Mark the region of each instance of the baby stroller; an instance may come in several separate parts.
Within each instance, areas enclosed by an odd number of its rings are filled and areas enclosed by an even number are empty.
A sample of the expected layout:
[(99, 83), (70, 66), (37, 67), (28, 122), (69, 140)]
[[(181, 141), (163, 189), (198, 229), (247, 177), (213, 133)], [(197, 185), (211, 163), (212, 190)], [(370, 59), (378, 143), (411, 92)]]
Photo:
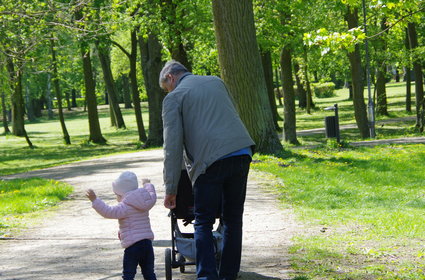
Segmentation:
[[(190, 265), (195, 265), (196, 257), (196, 250), (194, 236), (193, 232), (187, 233), (181, 232), (179, 225), (187, 226), (192, 223), (195, 218), (194, 215), (194, 201), (191, 182), (185, 169), (183, 170), (180, 178), (176, 200), (176, 208), (170, 211), (171, 225), (171, 241), (172, 243), (171, 248), (165, 248), (165, 275), (166, 280), (172, 280), (172, 268), (179, 268), (181, 273), (185, 273), (185, 266)], [(222, 243), (223, 242), (221, 220), (217, 227), (213, 232), (214, 243), (215, 246), (217, 265), (221, 257)], [(220, 219), (220, 213), (218, 213), (216, 218)]]

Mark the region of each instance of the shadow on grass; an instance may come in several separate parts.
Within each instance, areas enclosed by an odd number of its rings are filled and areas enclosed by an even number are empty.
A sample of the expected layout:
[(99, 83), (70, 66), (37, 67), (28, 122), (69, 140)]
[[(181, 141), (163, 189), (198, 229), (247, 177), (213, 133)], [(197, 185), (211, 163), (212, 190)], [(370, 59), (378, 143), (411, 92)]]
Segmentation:
[[(239, 274), (241, 279), (254, 280), (286, 280), (282, 278), (272, 277), (268, 276), (253, 272), (247, 272), (241, 271)], [(288, 278), (287, 280), (289, 280)]]

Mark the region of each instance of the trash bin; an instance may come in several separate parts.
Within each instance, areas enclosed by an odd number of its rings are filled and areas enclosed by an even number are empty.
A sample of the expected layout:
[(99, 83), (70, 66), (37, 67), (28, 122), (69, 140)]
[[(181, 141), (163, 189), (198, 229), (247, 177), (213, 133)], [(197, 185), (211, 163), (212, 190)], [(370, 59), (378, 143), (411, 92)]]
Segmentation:
[(337, 129), (336, 117), (334, 116), (326, 116), (325, 119), (325, 129), (326, 137), (329, 138), (337, 138), (338, 134)]

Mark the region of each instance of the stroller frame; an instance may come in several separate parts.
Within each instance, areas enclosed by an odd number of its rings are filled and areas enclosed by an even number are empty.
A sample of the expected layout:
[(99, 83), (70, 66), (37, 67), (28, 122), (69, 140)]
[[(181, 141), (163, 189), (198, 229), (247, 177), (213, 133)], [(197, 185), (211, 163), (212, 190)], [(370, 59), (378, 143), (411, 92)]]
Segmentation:
[[(176, 202), (176, 208), (170, 211), (171, 229), (171, 248), (165, 248), (165, 275), (166, 280), (172, 280), (172, 269), (179, 268), (181, 273), (184, 273), (186, 265), (196, 265), (196, 250), (195, 246), (194, 233), (181, 233), (178, 223), (178, 220), (182, 220), (184, 226), (191, 224), (194, 219), (194, 202), (191, 183), (186, 171), (187, 170), (183, 170), (180, 178)], [(222, 243), (222, 227), (220, 217), (221, 213), (218, 213), (216, 217), (220, 219), (219, 225), (213, 233), (214, 243), (216, 251), (217, 266), (221, 257)]]

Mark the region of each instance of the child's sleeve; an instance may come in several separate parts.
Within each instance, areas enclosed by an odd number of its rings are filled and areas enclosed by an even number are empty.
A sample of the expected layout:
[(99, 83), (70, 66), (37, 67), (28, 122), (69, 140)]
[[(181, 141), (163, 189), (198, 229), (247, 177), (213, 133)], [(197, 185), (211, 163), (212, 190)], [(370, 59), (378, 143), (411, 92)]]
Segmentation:
[(151, 209), (155, 204), (157, 198), (155, 188), (153, 184), (149, 183), (145, 183), (143, 186), (146, 191), (143, 195), (144, 203), (144, 208), (147, 210)]
[(121, 203), (115, 206), (110, 206), (105, 203), (101, 199), (97, 198), (92, 202), (92, 206), (99, 214), (105, 218), (114, 219), (118, 219), (125, 218), (127, 214), (127, 207), (125, 204)]

